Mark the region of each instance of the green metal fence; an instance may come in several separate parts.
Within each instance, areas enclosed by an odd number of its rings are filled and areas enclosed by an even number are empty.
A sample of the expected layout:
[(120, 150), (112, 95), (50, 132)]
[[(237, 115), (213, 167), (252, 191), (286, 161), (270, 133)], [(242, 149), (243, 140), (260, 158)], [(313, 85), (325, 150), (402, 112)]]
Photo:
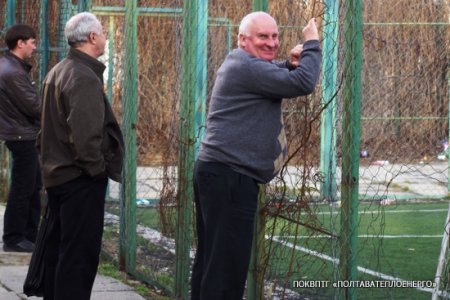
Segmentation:
[[(379, 262), (385, 259), (383, 233), (386, 228), (384, 205), (400, 205), (409, 200), (448, 200), (448, 160), (444, 148), (449, 140), (449, 4), (444, 1), (392, 1), (389, 7), (382, 1), (342, 0), (305, 1), (231, 0), (218, 1), (196, 0), (128, 0), (57, 1), (45, 0), (5, 0), (0, 2), (0, 48), (4, 51), (3, 34), (8, 26), (17, 22), (28, 23), (37, 29), (39, 47), (32, 76), (40, 84), (46, 73), (67, 51), (63, 35), (63, 26), (70, 16), (79, 11), (89, 10), (97, 15), (108, 32), (107, 52), (101, 59), (107, 65), (105, 90), (120, 121), (126, 142), (124, 179), (121, 185), (110, 181), (103, 249), (127, 272), (162, 289), (165, 293), (179, 299), (188, 299), (190, 269), (195, 247), (195, 233), (193, 223), (192, 169), (197, 149), (203, 133), (207, 106), (217, 70), (226, 55), (236, 44), (237, 28), (243, 16), (253, 10), (266, 10), (278, 20), (282, 45), (279, 52), (280, 59), (287, 57), (289, 49), (301, 41), (301, 29), (312, 16), (317, 17), (320, 26), (323, 57), (321, 82), (313, 95), (284, 102), (283, 115), (289, 142), (289, 159), (280, 176), (261, 190), (252, 258), (247, 287), (247, 299), (298, 299), (304, 297), (347, 298), (395, 298), (399, 293), (393, 289), (365, 290), (353, 288), (297, 288), (292, 282), (354, 280), (366, 278), (360, 266), (367, 252)], [(442, 246), (440, 255), (443, 274), (435, 294), (443, 297), (449, 292), (448, 251)], [(4, 148), (0, 148), (0, 165), (3, 171), (8, 170)], [(374, 211), (368, 223), (360, 216), (367, 209)], [(427, 292), (411, 290), (408, 295), (420, 299)], [(370, 279), (378, 278), (384, 269), (376, 270)], [(376, 232), (374, 237), (360, 238), (363, 233)], [(5, 172), (0, 172), (0, 180), (5, 187)], [(443, 217), (441, 234), (446, 231)], [(393, 265), (389, 270), (395, 271), (399, 266)], [(383, 263), (369, 263), (376, 267)]]

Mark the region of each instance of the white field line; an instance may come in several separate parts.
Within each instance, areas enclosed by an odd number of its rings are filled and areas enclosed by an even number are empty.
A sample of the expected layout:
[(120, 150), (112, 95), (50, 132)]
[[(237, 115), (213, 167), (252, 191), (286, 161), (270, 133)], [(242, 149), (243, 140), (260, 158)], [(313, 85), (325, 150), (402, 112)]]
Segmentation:
[[(358, 238), (388, 238), (386, 239), (393, 238), (441, 238), (444, 236), (441, 234), (439, 235), (358, 235)], [(308, 239), (321, 238), (327, 238), (331, 239), (331, 236), (327, 235), (315, 235), (311, 236), (273, 236), (279, 239), (280, 238), (296, 238), (303, 239), (310, 238)]]
[[(138, 225), (137, 228), (137, 233), (141, 235), (145, 238), (156, 244), (160, 244), (164, 248), (170, 252), (175, 253), (175, 243), (173, 239), (168, 238), (164, 237), (161, 233), (151, 228), (145, 227)], [(288, 247), (298, 250), (323, 259), (331, 262), (336, 265), (340, 264), (339, 263), (339, 259), (331, 257), (325, 254), (296, 245), (295, 246), (291, 243), (286, 243), (282, 241), (279, 237), (274, 236), (273, 240)], [(405, 280), (378, 272), (365, 268), (357, 266), (358, 271), (377, 277), (381, 278), (385, 280), (398, 281), (405, 281)], [(118, 222), (119, 217), (113, 214), (105, 213), (105, 221), (109, 219), (109, 221)], [(450, 294), (446, 293), (447, 292), (438, 291), (437, 294), (446, 298), (450, 298)], [(415, 288), (422, 291), (433, 293), (433, 289), (429, 288), (419, 288)], [(196, 253), (191, 249), (190, 254), (191, 259), (193, 259)], [(266, 239), (269, 239), (269, 236), (266, 236)], [(291, 290), (288, 291), (292, 292)]]
[[(146, 227), (139, 225), (137, 225), (136, 233), (140, 235), (151, 242), (151, 243), (159, 245), (166, 250), (175, 255), (175, 240), (170, 238), (165, 237), (158, 231), (151, 228)], [(105, 212), (105, 222), (119, 224), (119, 216)], [(287, 288), (284, 290), (287, 295), (297, 295), (299, 294)], [(190, 254), (190, 258), (193, 260), (195, 256), (195, 251), (191, 249)], [(270, 283), (265, 280), (265, 288), (269, 287)], [(276, 291), (280, 293), (283, 289), (277, 286)]]
[[(336, 265), (340, 264), (339, 263), (339, 259), (335, 258), (319, 252), (303, 247), (289, 243), (275, 237), (273, 237), (273, 240), (287, 247), (296, 249), (297, 250), (317, 257), (331, 262)], [(358, 266), (357, 268), (360, 272), (368, 274), (385, 280), (396, 281), (407, 282), (407, 280), (404, 280), (398, 277), (391, 276), (383, 273), (374, 271), (369, 269)], [(419, 287), (415, 289), (422, 291), (432, 293), (434, 289), (428, 288), (423, 288)], [(450, 294), (442, 291), (439, 291), (439, 295), (449, 299)], [(266, 238), (267, 239), (270, 237), (266, 236)]]
[[(420, 210), (373, 210), (363, 211), (359, 211), (358, 214), (378, 214), (382, 213), (386, 214), (391, 213), (403, 213), (422, 212), (430, 212), (434, 213), (441, 212), (447, 212), (447, 209), (424, 209)], [(337, 214), (340, 212), (336, 210), (337, 211), (321, 212), (314, 213), (312, 214), (319, 215)]]

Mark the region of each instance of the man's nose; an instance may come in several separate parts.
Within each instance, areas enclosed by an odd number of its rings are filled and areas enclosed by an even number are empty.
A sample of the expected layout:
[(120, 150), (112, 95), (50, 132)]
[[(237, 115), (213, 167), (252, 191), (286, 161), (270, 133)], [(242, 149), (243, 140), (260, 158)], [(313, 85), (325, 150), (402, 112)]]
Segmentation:
[(267, 40), (267, 46), (272, 47), (270, 48), (274, 48), (276, 45), (278, 41), (279, 40), (271, 38)]

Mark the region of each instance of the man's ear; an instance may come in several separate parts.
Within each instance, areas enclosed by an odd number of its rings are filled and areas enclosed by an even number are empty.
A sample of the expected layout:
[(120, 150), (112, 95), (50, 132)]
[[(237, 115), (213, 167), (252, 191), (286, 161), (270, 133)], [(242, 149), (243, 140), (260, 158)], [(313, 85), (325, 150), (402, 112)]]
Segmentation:
[(94, 32), (90, 32), (88, 36), (88, 41), (91, 43), (95, 44), (96, 43), (95, 39), (96, 40), (95, 34)]
[(16, 48), (22, 48), (26, 42), (22, 39), (20, 39), (17, 41)]
[(241, 47), (245, 47), (246, 40), (246, 36), (243, 34), (241, 32), (238, 36), (239, 40), (239, 46)]

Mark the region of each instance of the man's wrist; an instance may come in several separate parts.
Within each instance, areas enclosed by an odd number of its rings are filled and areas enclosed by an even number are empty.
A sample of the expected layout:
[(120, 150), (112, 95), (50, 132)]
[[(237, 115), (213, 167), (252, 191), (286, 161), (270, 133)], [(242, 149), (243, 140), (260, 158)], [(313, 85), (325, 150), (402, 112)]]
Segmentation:
[(291, 63), (291, 62), (288, 58), (286, 61), (286, 65), (289, 70), (293, 70), (297, 68), (297, 66)]

